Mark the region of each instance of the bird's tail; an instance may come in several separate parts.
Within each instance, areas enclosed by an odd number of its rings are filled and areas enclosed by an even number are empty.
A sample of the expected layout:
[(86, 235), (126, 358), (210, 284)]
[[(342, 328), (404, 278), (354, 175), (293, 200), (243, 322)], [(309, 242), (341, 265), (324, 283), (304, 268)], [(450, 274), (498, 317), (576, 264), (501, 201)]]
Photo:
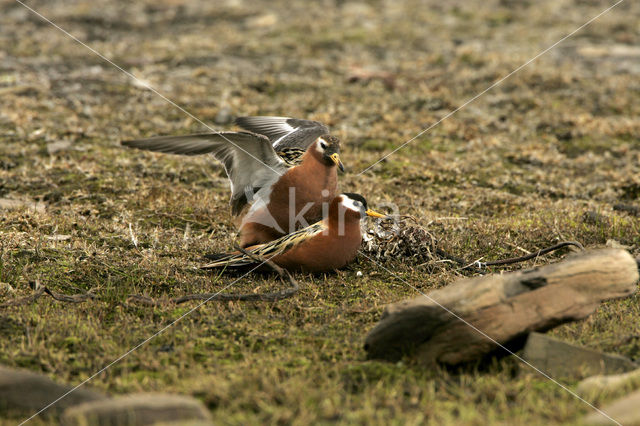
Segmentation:
[(250, 266), (254, 264), (257, 264), (255, 260), (242, 253), (236, 252), (232, 252), (230, 253), (220, 253), (208, 254), (204, 256), (207, 260), (208, 259), (213, 261), (203, 266), (200, 269), (234, 268), (237, 268)]

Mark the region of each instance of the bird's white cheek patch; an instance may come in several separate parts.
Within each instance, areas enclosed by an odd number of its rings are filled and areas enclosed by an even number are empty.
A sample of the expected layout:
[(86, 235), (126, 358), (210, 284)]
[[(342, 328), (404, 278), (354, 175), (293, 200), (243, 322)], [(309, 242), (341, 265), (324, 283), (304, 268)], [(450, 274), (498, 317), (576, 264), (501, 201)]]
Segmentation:
[(316, 143), (315, 148), (319, 154), (324, 154), (324, 149), (322, 149), (321, 144), (324, 142), (327, 146), (328, 144), (324, 139), (320, 138), (319, 138)]
[(349, 210), (351, 210), (358, 213), (360, 212), (362, 208), (361, 206), (357, 206), (355, 205), (355, 201), (350, 198), (344, 197), (341, 202), (342, 205)]

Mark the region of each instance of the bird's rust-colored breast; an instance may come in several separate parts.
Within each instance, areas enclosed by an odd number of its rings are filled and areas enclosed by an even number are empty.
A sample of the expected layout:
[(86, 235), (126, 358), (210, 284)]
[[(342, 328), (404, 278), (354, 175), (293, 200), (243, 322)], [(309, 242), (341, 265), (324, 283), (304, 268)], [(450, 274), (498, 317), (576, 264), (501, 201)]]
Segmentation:
[[(268, 211), (283, 232), (264, 224), (258, 217), (267, 212), (261, 211), (249, 211), (248, 215), (242, 219), (242, 225), (240, 229), (241, 246), (263, 243), (311, 224), (322, 219), (323, 211), (323, 204), (326, 204), (325, 211), (337, 192), (337, 167), (327, 165), (321, 158), (315, 149), (311, 148), (304, 155), (301, 165), (290, 169), (272, 186), (267, 207)], [(302, 221), (291, 221), (304, 211), (301, 217)]]

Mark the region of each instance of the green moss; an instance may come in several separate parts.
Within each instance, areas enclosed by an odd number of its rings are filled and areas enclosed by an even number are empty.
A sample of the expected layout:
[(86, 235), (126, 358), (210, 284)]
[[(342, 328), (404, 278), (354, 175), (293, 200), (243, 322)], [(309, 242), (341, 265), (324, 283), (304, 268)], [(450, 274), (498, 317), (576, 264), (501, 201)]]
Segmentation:
[[(231, 250), (234, 229), (224, 171), (209, 157), (179, 157), (122, 149), (120, 139), (210, 131), (47, 26), (12, 10), (0, 15), (0, 42), (5, 48), (0, 66), (0, 197), (39, 200), (47, 205), (39, 213), (26, 209), (0, 210), (0, 280), (15, 289), (0, 292), (0, 303), (32, 294), (36, 281), (66, 295), (94, 289), (97, 299), (77, 304), (64, 303), (43, 295), (31, 304), (0, 310), (0, 361), (76, 385), (179, 318), (177, 322), (88, 383), (111, 394), (160, 391), (195, 395), (207, 404), (216, 424), (578, 424), (590, 408), (541, 376), (524, 374), (528, 369), (513, 358), (498, 359), (481, 369), (425, 369), (405, 359), (397, 364), (367, 360), (362, 341), (389, 303), (416, 296), (415, 288), (362, 257), (340, 272), (317, 275), (295, 274), (302, 288), (293, 298), (275, 303), (209, 302), (183, 318), (199, 301), (175, 306), (168, 299), (191, 293), (272, 291), (284, 285), (275, 277), (256, 275), (240, 278), (200, 272), (202, 254)], [(618, 203), (638, 205), (638, 83), (621, 59), (609, 55), (594, 62), (581, 51), (582, 42), (604, 46), (614, 33), (621, 44), (639, 45), (640, 35), (633, 32), (639, 4), (612, 10), (610, 21), (586, 29), (577, 46), (562, 45), (469, 104), (464, 104), (566, 30), (566, 10), (545, 2), (505, 2), (481, 7), (370, 2), (211, 4), (196, 0), (186, 8), (160, 4), (134, 10), (123, 3), (103, 2), (104, 18), (95, 19), (87, 6), (61, 7), (58, 0), (46, 4), (52, 19), (135, 74), (151, 82), (160, 92), (217, 130), (234, 130), (230, 116), (224, 124), (212, 124), (222, 106), (229, 106), (232, 116), (255, 114), (297, 116), (323, 121), (343, 140), (343, 155), (348, 172), (340, 176), (340, 189), (365, 194), (373, 207), (391, 201), (430, 232), (446, 251), (470, 261), (509, 258), (566, 240), (576, 240), (593, 249), (613, 238), (640, 255), (640, 218), (611, 208)], [(551, 333), (565, 340), (635, 358), (640, 355), (638, 296), (605, 303), (588, 320), (557, 327)], [(385, 259), (384, 266), (425, 293), (465, 277), (454, 265), (444, 262), (432, 269), (411, 259)], [(358, 173), (458, 107), (462, 108), (364, 174)], [(569, 249), (533, 261), (490, 271), (498, 273), (560, 260)], [(349, 78), (358, 70), (379, 70), (388, 81)], [(131, 301), (130, 295), (148, 295), (161, 303), (152, 307)], [(70, 148), (49, 155), (49, 143), (70, 140)], [(595, 16), (595, 4), (572, 8)], [(275, 24), (252, 20), (273, 12)], [(0, 424), (15, 424), (25, 417), (18, 414)], [(588, 211), (597, 211), (599, 220), (584, 219)]]

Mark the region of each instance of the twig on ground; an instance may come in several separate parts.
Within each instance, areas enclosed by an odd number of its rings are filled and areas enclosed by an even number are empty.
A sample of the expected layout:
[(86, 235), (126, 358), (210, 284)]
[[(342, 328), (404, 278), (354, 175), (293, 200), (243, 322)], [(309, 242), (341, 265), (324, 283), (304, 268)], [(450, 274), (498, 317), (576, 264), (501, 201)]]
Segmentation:
[(31, 295), (11, 300), (0, 304), (0, 309), (16, 306), (20, 306), (30, 304), (39, 298), (43, 293), (48, 295), (58, 301), (70, 303), (80, 303), (90, 299), (96, 298), (94, 293), (95, 289), (91, 289), (87, 292), (83, 294), (68, 295), (50, 290), (48, 287), (40, 285), (39, 281), (36, 281), (36, 290)]
[[(277, 273), (283, 282), (287, 281), (290, 283), (290, 287), (282, 291), (277, 292), (261, 293), (237, 294), (203, 293), (190, 294), (170, 299), (170, 303), (179, 304), (196, 300), (219, 301), (259, 301), (274, 302), (291, 297), (299, 291), (299, 284), (291, 274), (268, 259), (265, 259), (240, 247), (236, 246), (237, 250), (261, 264), (265, 264)], [(160, 304), (159, 302), (150, 297), (135, 294), (128, 297), (127, 301), (152, 306), (156, 306)]]
[(44, 292), (49, 295), (54, 299), (58, 301), (64, 302), (75, 303), (80, 303), (90, 299), (95, 299), (96, 297), (94, 293), (95, 289), (91, 289), (83, 294), (67, 295), (62, 293), (58, 293), (53, 291), (49, 289), (45, 285)]
[(42, 295), (45, 291), (45, 287), (37, 287), (35, 291), (31, 295), (23, 297), (10, 300), (1, 304), (0, 305), (0, 309), (16, 306), (20, 306), (32, 303)]
[(493, 266), (506, 265), (521, 262), (535, 258), (554, 251), (567, 246), (574, 246), (578, 248), (582, 251), (584, 248), (582, 244), (576, 241), (564, 241), (554, 245), (523, 256), (493, 261), (485, 262), (481, 262), (478, 264), (482, 267)]
[[(415, 258), (420, 262), (418, 266), (427, 266), (447, 261), (458, 265), (455, 271), (465, 270), (474, 273), (483, 273), (487, 267), (509, 265), (532, 259), (536, 259), (541, 256), (567, 246), (574, 246), (584, 251), (583, 245), (575, 241), (564, 241), (549, 247), (518, 257), (484, 262), (482, 257), (474, 261), (469, 261), (451, 254), (440, 247), (438, 239), (424, 228), (412, 215), (397, 215), (392, 218), (396, 220), (395, 228), (389, 227), (389, 223), (379, 224), (386, 233), (378, 231), (369, 231), (368, 235), (372, 238), (364, 246), (363, 251), (371, 253), (378, 261), (386, 258), (409, 257)], [(406, 226), (409, 220), (414, 222), (417, 226)], [(515, 245), (517, 249), (527, 252), (524, 248)]]

